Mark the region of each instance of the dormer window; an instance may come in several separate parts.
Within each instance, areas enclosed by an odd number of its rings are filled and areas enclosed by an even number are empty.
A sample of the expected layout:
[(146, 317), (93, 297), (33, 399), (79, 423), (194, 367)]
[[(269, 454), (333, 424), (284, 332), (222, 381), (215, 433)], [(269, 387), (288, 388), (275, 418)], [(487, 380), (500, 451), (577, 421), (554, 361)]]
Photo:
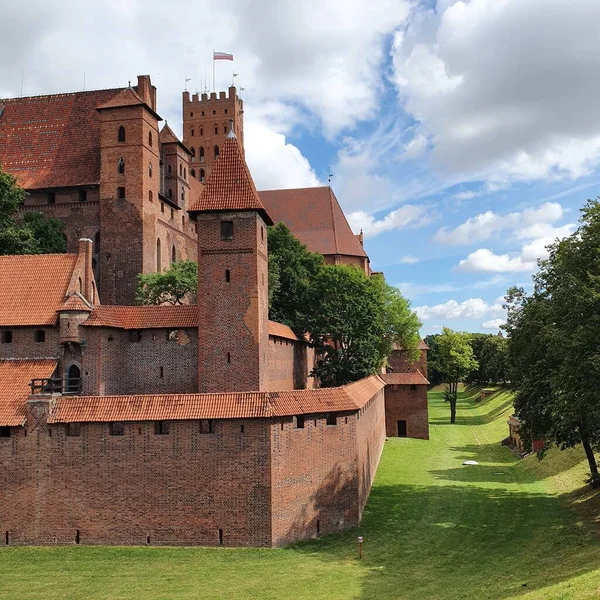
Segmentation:
[(125, 132), (125, 128), (122, 126), (120, 126), (118, 132), (118, 142), (125, 142), (126, 137)]
[(233, 221), (221, 221), (221, 240), (233, 240)]

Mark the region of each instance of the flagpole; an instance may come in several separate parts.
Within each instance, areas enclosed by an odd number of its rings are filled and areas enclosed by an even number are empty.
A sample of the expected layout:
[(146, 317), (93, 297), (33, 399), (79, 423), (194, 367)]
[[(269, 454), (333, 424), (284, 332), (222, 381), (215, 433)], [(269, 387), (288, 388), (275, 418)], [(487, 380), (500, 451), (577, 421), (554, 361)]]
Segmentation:
[(213, 48), (213, 92), (217, 93), (216, 92), (216, 88), (215, 73), (215, 53)]

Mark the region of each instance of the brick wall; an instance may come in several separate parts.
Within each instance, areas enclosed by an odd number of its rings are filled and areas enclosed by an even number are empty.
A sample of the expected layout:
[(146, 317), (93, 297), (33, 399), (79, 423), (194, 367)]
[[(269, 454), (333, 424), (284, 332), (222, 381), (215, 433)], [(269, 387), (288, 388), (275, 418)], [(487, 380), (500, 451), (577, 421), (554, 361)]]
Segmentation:
[(406, 353), (401, 350), (394, 350), (388, 359), (388, 362), (393, 372), (397, 373), (404, 372), (414, 372), (418, 369), (427, 379), (427, 350), (421, 350), (419, 359), (415, 361), (410, 361)]
[(408, 385), (385, 385), (385, 406), (386, 432), (389, 437), (398, 437), (398, 420), (406, 420), (407, 430), (407, 437), (429, 439), (427, 393), (427, 385), (416, 385), (414, 390)]
[[(13, 358), (40, 358), (55, 357), (59, 356), (59, 332), (57, 328), (53, 327), (39, 327), (0, 327), (0, 341), (2, 338), (1, 333), (5, 331), (12, 331), (12, 343), (0, 343), (0, 359)], [(35, 332), (39, 330), (45, 332), (45, 342), (35, 342)]]
[(84, 327), (82, 337), (88, 342), (82, 354), (83, 393), (89, 395), (145, 394), (158, 393), (194, 393), (198, 392), (197, 379), (197, 363), (198, 357), (197, 330), (193, 329), (178, 330), (178, 340), (168, 340), (169, 329), (148, 329), (139, 331), (140, 340), (137, 340), (137, 331), (100, 327)]
[(313, 366), (312, 362), (314, 351), (305, 343), (273, 336), (269, 336), (269, 341), (267, 359), (268, 377), (268, 391), (313, 388), (313, 379), (309, 375)]
[(214, 433), (201, 434), (198, 421), (169, 422), (169, 435), (156, 435), (153, 422), (125, 423), (125, 436), (109, 436), (109, 424), (96, 423), (82, 424), (79, 437), (66, 437), (66, 426), (58, 425), (33, 427), (31, 419), (27, 437), (23, 428), (13, 428), (11, 438), (0, 438), (0, 507), (0, 529), (3, 541), (7, 531), (10, 544), (75, 544), (78, 529), (81, 544), (147, 544), (188, 545), (219, 545), (219, 528), (226, 546), (270, 546), (269, 424), (263, 420), (214, 421)]

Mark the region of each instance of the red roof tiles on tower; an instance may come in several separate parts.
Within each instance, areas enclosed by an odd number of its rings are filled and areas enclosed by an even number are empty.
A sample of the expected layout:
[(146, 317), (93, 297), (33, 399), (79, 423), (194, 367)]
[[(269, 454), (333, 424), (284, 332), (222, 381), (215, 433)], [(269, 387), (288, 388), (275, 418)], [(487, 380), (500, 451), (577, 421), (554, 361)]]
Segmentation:
[(209, 176), (204, 189), (200, 197), (192, 207), (189, 212), (253, 211), (259, 211), (266, 223), (271, 225), (272, 221), (259, 196), (244, 158), (243, 151), (236, 137), (228, 137), (221, 148), (218, 159)]
[(416, 372), (389, 373), (382, 375), (383, 380), (388, 384), (399, 385), (428, 385), (429, 381), (425, 378), (421, 372), (417, 370)]
[(101, 104), (95, 108), (99, 111), (108, 109), (138, 106), (143, 106), (148, 110), (160, 121), (161, 117), (135, 92), (133, 88), (129, 87), (124, 89), (119, 93), (108, 101)]
[(192, 305), (131, 306), (101, 305), (94, 308), (84, 325), (88, 326), (111, 327), (125, 329), (147, 329), (166, 328), (170, 329), (183, 328), (198, 328), (198, 306)]

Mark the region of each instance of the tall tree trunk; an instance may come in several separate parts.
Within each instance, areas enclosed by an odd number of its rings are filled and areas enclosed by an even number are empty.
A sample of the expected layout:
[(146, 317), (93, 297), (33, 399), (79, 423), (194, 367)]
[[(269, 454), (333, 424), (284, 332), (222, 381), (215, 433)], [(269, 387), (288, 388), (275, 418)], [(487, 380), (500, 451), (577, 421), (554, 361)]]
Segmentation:
[(589, 465), (590, 468), (591, 478), (590, 484), (591, 483), (593, 487), (597, 487), (600, 483), (600, 476), (598, 472), (598, 468), (595, 456), (587, 435), (582, 434), (582, 444), (584, 448)]
[(450, 399), (451, 409), (451, 424), (454, 424), (456, 421), (456, 401), (457, 399), (455, 394), (453, 394), (451, 400)]

